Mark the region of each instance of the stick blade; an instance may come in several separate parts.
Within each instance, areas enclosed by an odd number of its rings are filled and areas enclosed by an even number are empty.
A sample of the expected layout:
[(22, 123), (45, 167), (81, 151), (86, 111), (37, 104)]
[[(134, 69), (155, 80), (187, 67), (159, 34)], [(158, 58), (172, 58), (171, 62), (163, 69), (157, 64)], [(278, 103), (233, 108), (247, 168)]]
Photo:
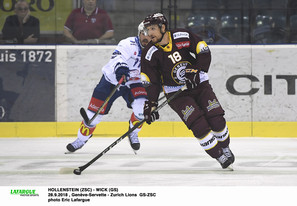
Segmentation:
[(76, 170), (75, 168), (72, 172), (77, 175), (81, 175), (81, 171), (82, 172), (78, 167)]
[(89, 119), (86, 112), (84, 108), (81, 108), (80, 111), (80, 113), (84, 120), (87, 125), (89, 123)]

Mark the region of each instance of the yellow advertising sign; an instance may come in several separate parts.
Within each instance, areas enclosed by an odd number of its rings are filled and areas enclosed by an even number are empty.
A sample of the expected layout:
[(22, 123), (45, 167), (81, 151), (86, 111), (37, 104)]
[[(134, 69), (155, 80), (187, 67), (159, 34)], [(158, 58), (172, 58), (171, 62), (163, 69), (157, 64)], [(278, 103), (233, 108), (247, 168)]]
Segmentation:
[[(63, 27), (69, 14), (70, 14), (73, 9), (73, 0), (27, 0), (30, 7), (31, 15), (39, 19), (40, 21), (40, 29), (41, 33), (54, 33), (58, 32), (59, 33), (63, 31)], [(14, 6), (17, 0), (0, 0), (0, 29), (2, 30), (6, 17), (10, 15), (14, 15)]]

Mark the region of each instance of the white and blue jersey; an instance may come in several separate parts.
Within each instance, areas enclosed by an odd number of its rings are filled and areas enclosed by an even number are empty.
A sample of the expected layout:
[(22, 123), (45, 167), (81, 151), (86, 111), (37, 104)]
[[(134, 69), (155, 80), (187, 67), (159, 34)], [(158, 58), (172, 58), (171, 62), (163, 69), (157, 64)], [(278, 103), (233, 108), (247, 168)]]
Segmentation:
[(113, 96), (112, 96), (107, 104), (100, 114), (107, 114), (111, 107), (113, 103), (118, 97), (122, 96), (127, 103), (127, 107), (132, 108), (135, 115), (138, 119), (143, 119), (143, 106), (146, 99), (147, 95), (146, 91), (142, 84), (140, 74), (141, 76), (140, 67), (141, 53), (142, 49), (139, 41), (139, 37), (129, 37), (121, 41), (120, 41), (112, 55), (111, 59), (109, 61), (102, 69), (103, 75), (100, 81), (95, 88), (88, 109), (91, 111), (96, 112), (98, 109), (109, 95), (117, 83), (115, 71), (119, 65), (124, 65), (128, 67), (130, 76), (127, 82), (119, 88)]
[(135, 83), (141, 83), (140, 73), (140, 68), (141, 50), (142, 50), (141, 46), (139, 42), (139, 37), (137, 36), (135, 37), (129, 37), (120, 41), (112, 55), (111, 59), (109, 61), (102, 69), (102, 71), (106, 79), (106, 80), (115, 85), (119, 82), (116, 79), (115, 71), (119, 65), (126, 65), (129, 69), (130, 78), (126, 85), (129, 85)]

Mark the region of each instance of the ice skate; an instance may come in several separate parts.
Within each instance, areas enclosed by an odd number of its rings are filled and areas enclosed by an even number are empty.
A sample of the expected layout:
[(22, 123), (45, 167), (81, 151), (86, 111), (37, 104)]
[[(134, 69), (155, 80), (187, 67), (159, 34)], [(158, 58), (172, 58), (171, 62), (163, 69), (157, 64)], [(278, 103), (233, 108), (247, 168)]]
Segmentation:
[[(75, 152), (76, 150), (80, 149), (85, 145), (88, 140), (84, 141), (83, 141), (78, 138), (73, 142), (68, 144), (66, 147), (69, 152)], [(89, 138), (90, 138), (93, 136), (91, 135)]]
[(222, 148), (222, 150), (224, 154), (229, 160), (231, 163), (234, 163), (235, 159), (235, 157), (233, 153), (232, 152), (229, 147), (225, 147), (227, 148)]
[(128, 135), (128, 136), (130, 143), (131, 146), (135, 153), (136, 155), (136, 153), (140, 148), (140, 143), (138, 137), (138, 133), (134, 132), (133, 132)]
[(225, 154), (223, 154), (219, 157), (215, 159), (220, 163), (222, 168), (224, 169), (228, 168), (228, 169), (233, 171), (233, 167), (232, 163)]

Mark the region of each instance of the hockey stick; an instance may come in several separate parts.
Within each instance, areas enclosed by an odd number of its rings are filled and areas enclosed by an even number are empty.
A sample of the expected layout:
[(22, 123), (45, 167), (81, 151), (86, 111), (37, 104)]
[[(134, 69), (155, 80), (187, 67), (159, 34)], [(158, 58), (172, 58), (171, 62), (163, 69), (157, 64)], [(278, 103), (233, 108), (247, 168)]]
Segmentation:
[[(92, 164), (106, 153), (112, 148), (116, 145), (127, 136), (142, 124), (145, 122), (145, 119), (142, 120), (136, 124), (114, 142), (99, 154), (96, 156), (90, 161), (84, 165), (79, 167), (78, 169), (74, 169), (73, 172), (74, 174), (78, 175)], [(165, 101), (161, 104), (155, 109), (153, 111), (157, 112), (166, 105), (173, 99), (177, 96), (188, 87), (184, 86), (182, 88), (178, 90), (178, 91)]]
[(114, 94), (124, 80), (125, 76), (123, 75), (119, 81), (118, 82), (118, 83), (113, 89), (110, 94), (106, 99), (104, 102), (94, 115), (91, 119), (89, 119), (85, 110), (83, 107), (80, 109), (80, 113), (84, 120), (87, 125), (90, 125), (91, 123), (99, 114), (108, 102), (110, 99)]

